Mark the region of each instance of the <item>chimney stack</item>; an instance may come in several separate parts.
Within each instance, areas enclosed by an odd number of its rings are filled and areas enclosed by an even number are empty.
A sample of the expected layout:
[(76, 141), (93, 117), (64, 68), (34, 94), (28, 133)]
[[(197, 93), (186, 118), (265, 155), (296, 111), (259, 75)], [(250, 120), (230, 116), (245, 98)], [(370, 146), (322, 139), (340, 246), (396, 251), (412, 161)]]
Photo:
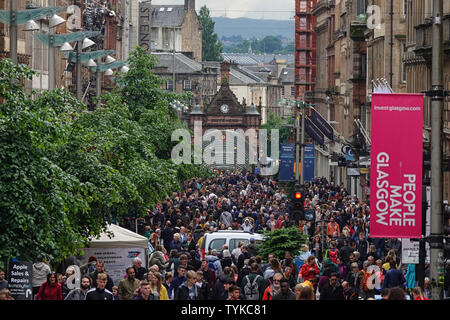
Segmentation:
[(185, 11), (190, 10), (190, 9), (195, 10), (195, 0), (185, 0)]
[(228, 85), (229, 83), (230, 78), (230, 74), (231, 62), (229, 61), (223, 61), (221, 64), (221, 84), (225, 84)]

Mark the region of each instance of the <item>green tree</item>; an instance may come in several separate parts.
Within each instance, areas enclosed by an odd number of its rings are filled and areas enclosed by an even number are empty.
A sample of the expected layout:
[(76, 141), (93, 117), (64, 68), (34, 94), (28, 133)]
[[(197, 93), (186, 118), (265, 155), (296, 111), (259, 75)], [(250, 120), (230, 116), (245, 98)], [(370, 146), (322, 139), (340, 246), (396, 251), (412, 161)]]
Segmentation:
[(282, 42), (278, 37), (272, 36), (267, 36), (261, 41), (260, 48), (266, 53), (273, 53), (282, 49), (283, 48), (282, 43)]
[(274, 129), (279, 130), (279, 143), (287, 143), (291, 134), (291, 128), (283, 125), (291, 124), (295, 123), (293, 117), (290, 117), (284, 120), (279, 117), (273, 112), (269, 111), (266, 123), (260, 126), (261, 129), (267, 129), (267, 140), (268, 138), (267, 149), (269, 153), (271, 149), (271, 130)]
[[(88, 187), (82, 183), (74, 176), (64, 171), (54, 158), (69, 137), (72, 117), (80, 112), (84, 106), (61, 90), (50, 91), (42, 94), (35, 100), (24, 93), (23, 80), (30, 80), (34, 72), (22, 65), (14, 66), (9, 59), (2, 59), (0, 63), (0, 95), (2, 102), (0, 106), (0, 217), (2, 222), (0, 226), (0, 267), (4, 267), (6, 260), (13, 257), (29, 261), (44, 252), (49, 258), (62, 257), (74, 251), (85, 239), (84, 224), (78, 224), (89, 211), (89, 204), (85, 196), (88, 192)], [(92, 225), (94, 230), (99, 226)]]
[(264, 241), (258, 249), (258, 253), (261, 257), (266, 258), (270, 253), (274, 254), (277, 259), (284, 259), (285, 251), (289, 251), (293, 256), (297, 255), (299, 251), (302, 244), (308, 244), (308, 235), (302, 235), (298, 227), (294, 226), (293, 227), (277, 229), (273, 231), (265, 231), (264, 234), (266, 237)]
[(222, 61), (223, 59), (221, 54), (223, 49), (222, 46), (222, 42), (218, 40), (218, 36), (214, 31), (214, 27), (215, 23), (210, 16), (210, 11), (205, 5), (200, 8), (199, 17), (200, 23), (202, 27), (202, 57), (203, 61)]
[(24, 92), (23, 81), (32, 77), (33, 72), (23, 65), (13, 65), (9, 59), (0, 60), (0, 178), (0, 261), (0, 269), (12, 256), (29, 262), (41, 255), (55, 263), (77, 252), (87, 244), (89, 237), (98, 235), (111, 223), (120, 222), (124, 216), (142, 216), (150, 208), (176, 190), (180, 190), (184, 181), (194, 177), (210, 177), (212, 172), (206, 168), (192, 165), (176, 165), (169, 159), (171, 130), (181, 126), (169, 104), (175, 99), (181, 100), (187, 96), (164, 92), (159, 88), (160, 80), (151, 71), (154, 60), (139, 47), (130, 57), (130, 73), (119, 77), (117, 91), (103, 96), (104, 105), (92, 112), (87, 112), (86, 106), (61, 89), (41, 93), (35, 100)]

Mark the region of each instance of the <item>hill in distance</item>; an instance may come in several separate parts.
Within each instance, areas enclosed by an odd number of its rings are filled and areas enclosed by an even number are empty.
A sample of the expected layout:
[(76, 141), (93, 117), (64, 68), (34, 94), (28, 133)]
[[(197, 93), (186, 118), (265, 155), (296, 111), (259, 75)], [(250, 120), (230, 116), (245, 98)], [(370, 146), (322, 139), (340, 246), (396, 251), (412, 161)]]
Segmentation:
[(236, 36), (240, 36), (244, 39), (258, 38), (261, 39), (267, 36), (281, 36), (294, 42), (295, 31), (294, 20), (271, 20), (261, 19), (239, 18), (234, 19), (223, 17), (211, 17), (215, 23), (215, 32), (220, 40), (223, 36), (227, 37)]

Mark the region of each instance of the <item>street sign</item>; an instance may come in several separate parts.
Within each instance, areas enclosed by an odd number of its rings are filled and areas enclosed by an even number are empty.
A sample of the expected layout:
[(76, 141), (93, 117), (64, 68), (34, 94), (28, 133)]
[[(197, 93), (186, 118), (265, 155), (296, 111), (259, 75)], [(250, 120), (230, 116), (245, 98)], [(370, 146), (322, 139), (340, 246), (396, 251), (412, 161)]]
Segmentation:
[(10, 290), (11, 294), (15, 300), (33, 300), (32, 287), (32, 282), (33, 264), (30, 262), (14, 261), (10, 261), (8, 265), (7, 279), (8, 283), (8, 289)]
[(347, 167), (347, 175), (350, 176), (360, 176), (360, 173), (359, 168), (355, 168)]
[(147, 2), (143, 2), (139, 3), (139, 24), (138, 37), (139, 45), (147, 51), (150, 52), (151, 50), (151, 20), (152, 16), (151, 1)]
[(334, 136), (333, 129), (328, 123), (315, 109), (311, 108), (311, 119), (312, 121), (323, 134), (329, 139), (333, 141)]
[(295, 144), (286, 143), (281, 144), (280, 161), (280, 176), (279, 180), (282, 181), (294, 181), (294, 173), (295, 151)]
[(370, 172), (370, 168), (360, 168), (360, 173), (363, 174), (369, 174)]
[(314, 153), (315, 148), (314, 144), (307, 144), (305, 145), (304, 154), (304, 181), (313, 181), (314, 179), (314, 158), (315, 160)]
[(325, 143), (325, 141), (323, 133), (318, 129), (317, 129), (308, 117), (305, 117), (305, 132), (319, 145), (324, 145)]
[[(419, 264), (419, 253), (420, 241), (411, 241), (411, 239), (406, 239), (402, 239), (402, 264)], [(426, 200), (428, 205), (426, 213), (426, 228), (425, 226), (426, 233), (425, 235), (426, 237), (430, 236), (431, 228), (430, 222), (431, 216), (431, 187), (427, 185), (426, 190)], [(425, 245), (426, 254), (425, 263), (430, 263), (430, 246), (428, 242), (426, 242)]]
[(349, 145), (346, 145), (342, 146), (341, 150), (345, 155), (345, 159), (348, 161), (355, 161), (354, 152), (351, 146)]

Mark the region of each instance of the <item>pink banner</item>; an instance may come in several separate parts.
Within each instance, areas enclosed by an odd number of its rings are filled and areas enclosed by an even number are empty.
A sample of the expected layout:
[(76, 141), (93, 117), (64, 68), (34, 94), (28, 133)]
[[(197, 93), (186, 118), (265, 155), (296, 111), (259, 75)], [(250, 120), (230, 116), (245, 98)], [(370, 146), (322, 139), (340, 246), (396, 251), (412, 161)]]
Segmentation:
[(372, 94), (371, 160), (370, 183), (371, 190), (370, 203), (370, 238), (421, 238), (422, 208), (422, 177), (423, 155), (423, 94)]

